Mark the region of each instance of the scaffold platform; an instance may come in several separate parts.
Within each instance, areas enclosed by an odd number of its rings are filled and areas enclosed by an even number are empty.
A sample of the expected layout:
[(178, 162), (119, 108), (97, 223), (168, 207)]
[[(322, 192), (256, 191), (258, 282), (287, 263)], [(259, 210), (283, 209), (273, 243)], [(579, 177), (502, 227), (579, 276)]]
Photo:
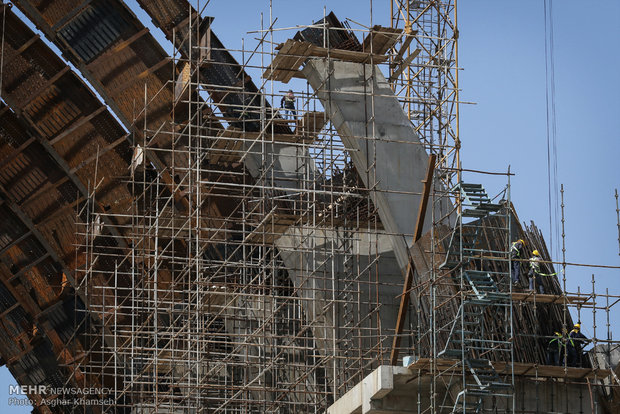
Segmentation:
[[(512, 371), (511, 367), (514, 367), (514, 376), (520, 376), (546, 378), (562, 378), (574, 380), (599, 379), (612, 376), (611, 370), (603, 369), (556, 366), (544, 365), (532, 363), (524, 363), (516, 362), (512, 364), (509, 362), (491, 361), (494, 368), (499, 375), (510, 375)], [(420, 358), (406, 367), (411, 370), (417, 370), (423, 373), (428, 373), (435, 372), (440, 375), (453, 375), (461, 372), (460, 361), (455, 359), (446, 359), (440, 358), (435, 360), (435, 368), (433, 368), (433, 358)]]

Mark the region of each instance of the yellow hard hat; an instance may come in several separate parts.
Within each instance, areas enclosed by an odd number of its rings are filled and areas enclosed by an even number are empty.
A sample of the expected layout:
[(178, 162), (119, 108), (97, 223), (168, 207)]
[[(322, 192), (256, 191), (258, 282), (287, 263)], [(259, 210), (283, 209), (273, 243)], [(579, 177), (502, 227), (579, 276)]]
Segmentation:
[(535, 250), (531, 253), (536, 256), (540, 256), (540, 252), (539, 254), (538, 250)]
[(516, 241), (524, 244), (525, 244), (525, 241), (523, 239), (520, 239)]
[(578, 323), (574, 325), (575, 330), (576, 329), (580, 329), (580, 324)]

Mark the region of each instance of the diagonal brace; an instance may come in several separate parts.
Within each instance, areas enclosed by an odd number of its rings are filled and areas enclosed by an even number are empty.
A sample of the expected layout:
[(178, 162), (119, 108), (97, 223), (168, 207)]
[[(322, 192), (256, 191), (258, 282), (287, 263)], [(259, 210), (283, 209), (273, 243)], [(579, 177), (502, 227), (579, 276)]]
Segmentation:
[[(400, 297), (400, 303), (391, 353), (390, 358), (391, 365), (396, 365), (398, 357), (401, 335), (403, 330), (406, 313), (409, 306), (410, 296), (410, 291), (412, 286), (415, 269), (415, 266), (409, 254), (409, 261), (405, 275), (405, 281), (403, 287), (403, 292)], [(431, 187), (436, 158), (435, 153), (429, 156), (425, 179), (423, 180), (424, 186), (423, 193), (420, 202), (414, 233), (413, 245), (421, 238)]]

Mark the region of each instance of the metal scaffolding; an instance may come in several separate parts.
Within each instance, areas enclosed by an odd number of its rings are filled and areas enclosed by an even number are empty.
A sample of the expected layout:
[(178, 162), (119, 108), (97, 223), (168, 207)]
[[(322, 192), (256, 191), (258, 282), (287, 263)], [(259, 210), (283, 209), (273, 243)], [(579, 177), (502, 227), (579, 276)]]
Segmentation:
[[(194, 11), (167, 33), (175, 48), (171, 80), (158, 90), (145, 84), (143, 102), (136, 106), (132, 125), (133, 157), (124, 181), (132, 197), (123, 211), (95, 209), (100, 189), (96, 168), (87, 201), (77, 213), (80, 266), (76, 271), (76, 295), (85, 299), (85, 317), (76, 318), (75, 336), (83, 337), (84, 356), (74, 362), (84, 374), (83, 381), (108, 387), (115, 404), (101, 412), (132, 408), (135, 412), (292, 413), (323, 412), (380, 365), (401, 363), (398, 355), (413, 356), (411, 368), (431, 378), (427, 385), (419, 375), (418, 400), (429, 400), (420, 412), (490, 412), (499, 408), (519, 412), (518, 364), (529, 365), (540, 377), (555, 377), (537, 366), (545, 363), (547, 343), (554, 330), (573, 325), (568, 307), (610, 310), (619, 298), (607, 294), (602, 306), (599, 292), (569, 294), (554, 276), (544, 280), (545, 295), (512, 286), (510, 244), (520, 237), (541, 251), (548, 275), (555, 271), (537, 227), (521, 227), (510, 199), (510, 171), (505, 188), (491, 198), (481, 184), (464, 183), (460, 157), (456, 1), (392, 1), (391, 27), (356, 28), (328, 13), (315, 24), (288, 29), (261, 22), (258, 41), (235, 50), (225, 48), (210, 29), (211, 20)], [(407, 190), (386, 182), (385, 151), (429, 156), (428, 176), (398, 177), (416, 184)], [(383, 118), (393, 101), (408, 121), (412, 139), (386, 136)], [(354, 89), (340, 83), (340, 71), (360, 73)], [(353, 127), (342, 102), (362, 108)], [(595, 371), (593, 383), (603, 390), (616, 384)], [(605, 344), (608, 357), (615, 345), (607, 326), (607, 340), (593, 339), (594, 345)], [(429, 210), (416, 216), (417, 201), (428, 202)], [(168, 99), (169, 116), (161, 111), (161, 100)], [(409, 210), (403, 213), (394, 200), (403, 200)], [(295, 110), (282, 103), (292, 98)], [(607, 368), (603, 360), (593, 368)], [(231, 53), (242, 57), (239, 65)]]

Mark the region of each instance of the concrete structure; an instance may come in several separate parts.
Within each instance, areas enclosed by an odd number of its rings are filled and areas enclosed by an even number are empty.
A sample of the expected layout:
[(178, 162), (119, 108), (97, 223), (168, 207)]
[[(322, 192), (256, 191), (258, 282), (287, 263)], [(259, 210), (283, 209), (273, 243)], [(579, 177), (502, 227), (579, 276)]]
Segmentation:
[[(428, 156), (411, 123), (379, 67), (374, 65), (330, 60), (310, 59), (304, 67), (303, 74), (316, 92), (322, 104), (348, 150), (365, 185), (370, 191), (373, 202), (388, 233), (399, 235), (392, 238), (393, 247), (400, 267), (404, 271), (410, 259), (406, 249), (412, 244), (415, 221), (422, 191)], [(429, 209), (426, 216), (424, 230), (430, 230), (434, 217), (439, 218), (450, 213), (446, 198), (444, 203), (435, 206), (435, 214)], [(364, 99), (363, 96), (373, 96), (373, 99)]]
[[(380, 366), (328, 408), (327, 414), (373, 414), (418, 413), (424, 410), (423, 407), (431, 407), (432, 412), (452, 412), (455, 397), (459, 390), (454, 388), (446, 388), (444, 380), (433, 383), (433, 376), (408, 367)], [(592, 387), (585, 382), (581, 384), (567, 383), (561, 379), (545, 376), (536, 377), (532, 375), (528, 377), (521, 377), (517, 380), (515, 392), (516, 412), (583, 413), (587, 412), (598, 413), (606, 412), (605, 396), (592, 391)], [(476, 412), (509, 412), (512, 407), (506, 407), (501, 400), (487, 398)], [(431, 395), (436, 396), (431, 403)]]
[[(505, 367), (517, 361), (523, 373), (538, 372), (550, 331), (570, 322), (569, 305), (602, 309), (588, 297), (566, 295), (554, 279), (545, 282), (549, 295), (513, 295), (506, 256), (511, 237), (523, 237), (549, 257), (536, 227), (522, 228), (509, 204), (490, 201), (481, 185), (469, 185), (475, 218), (466, 223), (456, 214), (466, 202), (445, 192), (459, 181), (458, 94), (454, 1), (400, 2), (390, 27), (374, 26), (361, 38), (331, 13), (276, 47), (269, 70), (266, 36), (244, 51), (249, 60), (239, 63), (211, 30), (212, 18), (203, 16), (185, 0), (137, 1), (175, 47), (170, 58), (131, 8), (121, 0), (17, 0), (13, 2), (61, 53), (61, 57), (3, 3), (3, 77), (0, 136), (0, 273), (0, 355), (21, 385), (103, 387), (92, 399), (113, 399), (100, 412), (215, 412), (244, 413), (377, 412), (451, 411), (470, 378), (484, 379), (480, 371), (460, 376), (468, 362), (493, 362), (504, 384), (514, 385)], [(527, 380), (483, 398), (484, 409), (557, 410), (589, 406), (579, 379), (606, 375), (602, 383), (592, 382), (596, 390), (616, 391), (616, 378), (600, 369), (583, 368), (560, 386), (566, 375), (556, 366), (546, 380)], [(429, 153), (438, 157), (422, 238), (410, 247)], [(387, 363), (397, 320), (403, 324), (401, 351), (432, 361), (422, 368), (388, 367)], [(294, 76), (309, 82), (297, 95), (297, 118), (285, 120), (278, 106), (281, 84)], [(416, 270), (411, 305), (398, 312), (404, 274), (411, 264)], [(31, 395), (37, 413), (63, 412), (64, 408), (45, 403), (63, 396)], [(503, 317), (490, 310), (493, 295), (502, 297)], [(258, 88), (249, 77), (255, 68), (267, 81)], [(454, 268), (440, 266), (450, 254), (460, 259)], [(485, 276), (481, 282), (467, 281), (464, 271)], [(501, 342), (507, 354), (487, 345)], [(466, 315), (462, 302), (478, 308)], [(83, 76), (74, 73), (63, 59), (68, 59)], [(464, 324), (480, 326), (465, 335)]]

